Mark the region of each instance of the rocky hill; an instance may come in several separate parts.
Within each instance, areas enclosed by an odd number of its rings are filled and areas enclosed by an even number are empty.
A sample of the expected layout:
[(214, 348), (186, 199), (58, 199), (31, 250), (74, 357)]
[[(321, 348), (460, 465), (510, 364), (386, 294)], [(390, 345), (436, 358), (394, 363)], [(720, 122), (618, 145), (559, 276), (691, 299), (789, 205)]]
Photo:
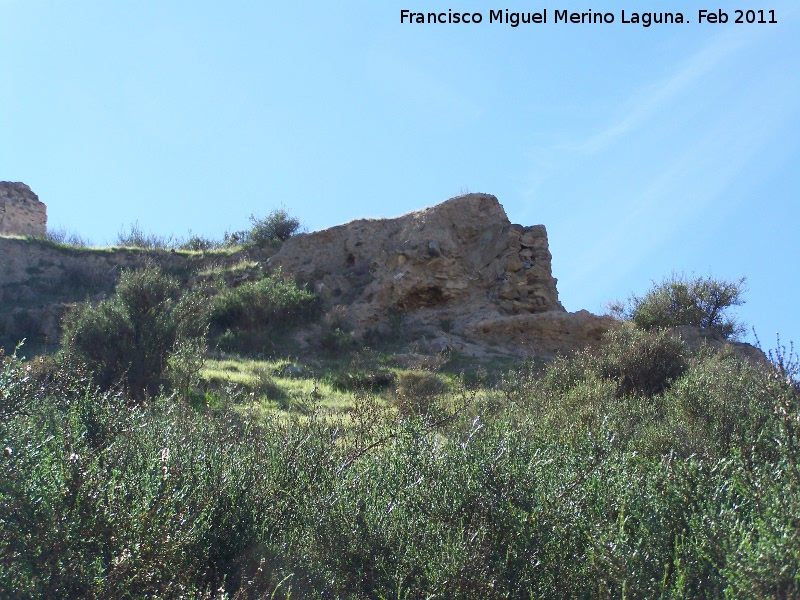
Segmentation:
[(30, 239), (0, 237), (0, 335), (57, 340), (59, 318), (68, 303), (89, 298), (95, 300), (111, 292), (121, 270), (153, 262), (180, 276), (189, 284), (196, 283), (198, 271), (248, 260), (253, 268), (294, 277), (308, 284), (323, 300), (325, 311), (351, 328), (356, 338), (387, 335), (400, 318), (407, 337), (424, 353), (452, 349), (476, 355), (486, 351), (547, 356), (579, 348), (598, 340), (614, 321), (585, 312), (567, 313), (559, 301), (545, 227), (511, 224), (496, 197), (486, 194), (466, 194), (432, 207), (391, 219), (365, 219), (290, 238), (271, 256), (272, 252), (192, 253), (122, 249), (71, 249)]

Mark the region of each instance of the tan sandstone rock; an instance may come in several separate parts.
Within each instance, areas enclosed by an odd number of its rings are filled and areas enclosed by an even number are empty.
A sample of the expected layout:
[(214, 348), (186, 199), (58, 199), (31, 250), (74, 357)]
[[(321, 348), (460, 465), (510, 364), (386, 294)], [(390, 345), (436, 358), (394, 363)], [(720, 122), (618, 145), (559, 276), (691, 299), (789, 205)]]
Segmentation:
[(583, 312), (567, 314), (558, 299), (556, 279), (552, 277), (546, 230), (542, 224), (530, 227), (511, 224), (496, 197), (486, 194), (468, 194), (453, 198), (435, 206), (391, 219), (363, 219), (317, 232), (290, 237), (268, 264), (309, 283), (322, 296), (328, 306), (344, 306), (344, 315), (358, 334), (382, 326), (390, 314), (401, 311), (409, 328), (434, 331), (444, 322), (450, 324), (450, 346), (475, 343), (495, 345), (501, 351), (548, 355), (580, 347), (599, 338), (612, 321)]
[(40, 201), (35, 193), (24, 183), (0, 182), (0, 235), (31, 235), (43, 237), (46, 233), (46, 227), (47, 217), (45, 204)]

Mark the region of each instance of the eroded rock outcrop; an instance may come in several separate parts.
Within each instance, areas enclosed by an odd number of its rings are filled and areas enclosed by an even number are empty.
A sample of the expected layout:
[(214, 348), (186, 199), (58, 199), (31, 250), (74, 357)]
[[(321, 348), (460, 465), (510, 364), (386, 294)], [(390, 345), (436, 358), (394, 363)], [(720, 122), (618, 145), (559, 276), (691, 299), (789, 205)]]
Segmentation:
[(36, 194), (24, 183), (0, 182), (0, 235), (24, 235), (45, 236), (47, 217), (45, 204), (41, 202)]
[(511, 224), (497, 198), (489, 194), (466, 194), (432, 207), (392, 219), (362, 219), (311, 234), (302, 234), (289, 239), (270, 261), (270, 265), (309, 283), (321, 294), (329, 308), (336, 306), (358, 333), (384, 326), (388, 315), (402, 311), (410, 327), (446, 332), (445, 339), (458, 346), (459, 341), (505, 343), (508, 350), (548, 354), (577, 347), (599, 338), (608, 326), (608, 321), (585, 312), (567, 314), (559, 301), (544, 225), (526, 226)]

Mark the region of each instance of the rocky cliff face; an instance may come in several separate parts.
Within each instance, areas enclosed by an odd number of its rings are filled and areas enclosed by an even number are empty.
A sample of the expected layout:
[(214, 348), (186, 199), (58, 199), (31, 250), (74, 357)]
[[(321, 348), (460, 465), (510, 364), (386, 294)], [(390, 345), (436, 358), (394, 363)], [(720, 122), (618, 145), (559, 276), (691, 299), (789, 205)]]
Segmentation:
[(388, 316), (401, 311), (411, 327), (435, 332), (433, 345), (457, 347), (462, 343), (491, 343), (518, 352), (551, 354), (560, 349), (567, 350), (598, 339), (612, 322), (585, 312), (567, 314), (558, 299), (545, 227), (511, 224), (496, 197), (486, 194), (465, 194), (430, 208), (392, 219), (360, 220), (328, 229), (290, 238), (268, 264), (309, 283), (321, 294), (329, 308), (339, 305), (339, 311), (358, 333), (384, 326)]
[(46, 207), (25, 183), (0, 182), (0, 235), (25, 235), (44, 236), (46, 232), (46, 224), (47, 218)]

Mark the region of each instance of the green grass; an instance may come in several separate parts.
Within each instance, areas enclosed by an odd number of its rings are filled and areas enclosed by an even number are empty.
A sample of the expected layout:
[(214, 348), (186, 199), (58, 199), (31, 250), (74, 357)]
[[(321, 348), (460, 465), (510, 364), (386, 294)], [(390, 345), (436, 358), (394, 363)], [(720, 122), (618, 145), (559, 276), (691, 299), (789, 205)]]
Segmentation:
[[(242, 413), (262, 419), (320, 419), (327, 423), (337, 423), (349, 431), (368, 403), (370, 409), (380, 413), (380, 418), (392, 420), (408, 414), (439, 416), (459, 409), (467, 396), (474, 407), (479, 406), (485, 411), (493, 411), (502, 395), (496, 388), (505, 370), (493, 374), (477, 369), (478, 375), (467, 376), (461, 371), (443, 368), (437, 373), (395, 366), (392, 355), (367, 351), (367, 360), (359, 353), (349, 360), (317, 359), (308, 364), (288, 359), (256, 359), (227, 354), (224, 358), (209, 358), (200, 374), (200, 382), (195, 399), (197, 404), (215, 408), (230, 406)], [(418, 396), (424, 396), (423, 402), (416, 401)]]
[(247, 250), (241, 246), (234, 245), (228, 246), (223, 246), (203, 251), (188, 250), (177, 247), (159, 247), (147, 248), (114, 244), (85, 246), (59, 242), (43, 237), (33, 236), (3, 235), (4, 238), (19, 240), (29, 244), (50, 248), (68, 254), (115, 254), (121, 251), (138, 254), (149, 254), (153, 255), (176, 254), (186, 257), (192, 257), (213, 256), (226, 257)]
[[(205, 278), (211, 278), (222, 275), (228, 275), (235, 276), (247, 272), (260, 269), (260, 262), (246, 258), (242, 258), (239, 262), (225, 265), (215, 264), (202, 268), (197, 272), (197, 276)], [(228, 256), (234, 252), (228, 252), (222, 253), (216, 250), (212, 252)]]
[(314, 410), (338, 413), (346, 411), (352, 404), (352, 394), (334, 389), (329, 381), (312, 376), (300, 377), (285, 376), (285, 369), (292, 364), (287, 360), (261, 360), (242, 358), (230, 358), (221, 360), (209, 359), (201, 372), (201, 384), (212, 398), (233, 397), (238, 407), (264, 416), (272, 414), (295, 415), (306, 415)]
[[(223, 359), (208, 359), (201, 373), (201, 401), (218, 407), (224, 398), (232, 399), (237, 410), (262, 417), (277, 416), (284, 419), (293, 417), (306, 418), (312, 414), (329, 422), (338, 421), (349, 427), (352, 413), (358, 410), (358, 404), (368, 395), (386, 409), (387, 414), (397, 415), (396, 383), (382, 385), (373, 394), (370, 390), (371, 380), (349, 370), (350, 363), (332, 361), (318, 362), (313, 366), (302, 366), (302, 374), (295, 375), (288, 373), (298, 365), (286, 359), (265, 360), (237, 357), (230, 357)], [(459, 378), (452, 376), (439, 377), (443, 388), (435, 395), (443, 400), (454, 391), (461, 382)], [(393, 381), (399, 381), (415, 371), (394, 367), (382, 367), (381, 373), (390, 375)]]

